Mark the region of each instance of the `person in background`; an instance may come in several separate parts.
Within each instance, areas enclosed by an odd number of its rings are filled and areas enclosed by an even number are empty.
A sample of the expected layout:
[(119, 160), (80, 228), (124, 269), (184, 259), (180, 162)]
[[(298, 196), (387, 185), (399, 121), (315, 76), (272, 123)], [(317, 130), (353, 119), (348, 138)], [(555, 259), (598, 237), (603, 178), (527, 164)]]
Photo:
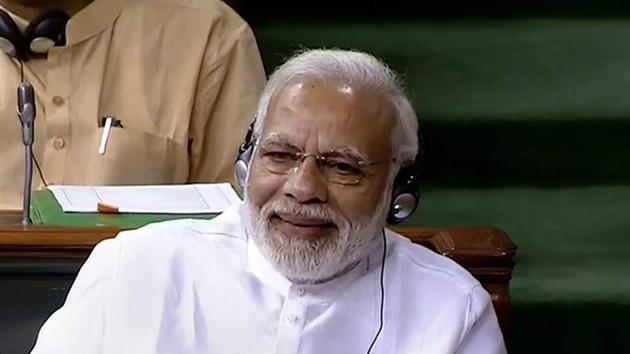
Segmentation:
[[(46, 184), (89, 185), (159, 184), (233, 181), (233, 157), (254, 113), (256, 103), (265, 81), (264, 70), (253, 33), (247, 24), (227, 5), (217, 0), (0, 0), (0, 65), (0, 118), (3, 128), (0, 132), (0, 209), (21, 209), (24, 156), (20, 124), (16, 117), (16, 87), (22, 81), (30, 82), (35, 89), (37, 110), (34, 153), (44, 180), (35, 171), (33, 187), (38, 190)], [(111, 117), (111, 129), (105, 135), (106, 117)]]
[(81, 270), (63, 306), (49, 318), (40, 331), (33, 354), (58, 353), (170, 353), (265, 354), (269, 353), (386, 354), (505, 354), (504, 342), (489, 295), (475, 278), (453, 261), (437, 254), (385, 228), (387, 217), (404, 217), (391, 206), (399, 201), (398, 184), (418, 172), (419, 137), (416, 115), (395, 74), (381, 62), (367, 53), (335, 50), (311, 50), (296, 56), (274, 71), (258, 103), (256, 123), (237, 160), (246, 167), (245, 198), (213, 220), (182, 220), (153, 224), (134, 231), (127, 231), (98, 245)]

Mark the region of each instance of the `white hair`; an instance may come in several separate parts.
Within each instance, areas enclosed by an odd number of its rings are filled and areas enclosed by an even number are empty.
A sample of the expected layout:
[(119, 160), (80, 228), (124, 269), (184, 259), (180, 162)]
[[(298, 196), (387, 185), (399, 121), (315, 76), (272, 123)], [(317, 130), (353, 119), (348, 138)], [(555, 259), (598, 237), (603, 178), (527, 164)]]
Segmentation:
[(392, 136), (392, 157), (396, 159), (395, 170), (391, 171), (394, 176), (400, 168), (413, 162), (418, 152), (419, 137), (417, 117), (398, 77), (387, 65), (372, 55), (362, 52), (354, 51), (317, 49), (304, 51), (295, 55), (282, 65), (278, 67), (270, 77), (258, 103), (256, 123), (254, 129), (254, 136), (259, 138), (263, 127), (270, 102), (273, 96), (287, 85), (290, 81), (300, 78), (312, 79), (322, 81), (339, 81), (353, 86), (376, 91), (389, 100), (395, 109), (397, 121)]

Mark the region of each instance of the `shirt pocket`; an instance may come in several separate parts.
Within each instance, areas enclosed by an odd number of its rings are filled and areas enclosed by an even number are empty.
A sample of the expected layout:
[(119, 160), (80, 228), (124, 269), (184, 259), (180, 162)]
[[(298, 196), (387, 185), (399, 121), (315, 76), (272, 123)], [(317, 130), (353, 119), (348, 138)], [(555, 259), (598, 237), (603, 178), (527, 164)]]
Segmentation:
[[(106, 149), (104, 154), (94, 154), (89, 163), (86, 180), (86, 184), (105, 185), (161, 184), (180, 183), (186, 183), (188, 175), (188, 159), (187, 146), (167, 137), (157, 135), (124, 127), (112, 127), (109, 136)], [(98, 128), (96, 142), (100, 143), (103, 128)]]

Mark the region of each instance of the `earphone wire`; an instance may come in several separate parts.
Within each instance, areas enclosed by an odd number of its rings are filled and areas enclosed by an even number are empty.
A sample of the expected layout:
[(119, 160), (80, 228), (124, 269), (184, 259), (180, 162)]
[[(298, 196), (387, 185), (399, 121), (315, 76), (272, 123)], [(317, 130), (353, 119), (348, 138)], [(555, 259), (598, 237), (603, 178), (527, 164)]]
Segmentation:
[(44, 176), (39, 163), (33, 152), (31, 152), (32, 157), (34, 162), (40, 178), (45, 187), (48, 187), (48, 184)]
[(387, 251), (387, 243), (384, 229), (382, 229), (383, 243), (383, 249), (381, 266), (380, 279), (381, 300), (380, 303), (380, 317), (379, 315), (380, 320), (379, 327), (368, 349), (367, 354), (370, 354), (382, 331), (384, 323), (384, 300), (385, 294), (384, 281), (384, 277), (385, 263)]
[(22, 60), (18, 60), (20, 65), (20, 82), (24, 83), (24, 66)]

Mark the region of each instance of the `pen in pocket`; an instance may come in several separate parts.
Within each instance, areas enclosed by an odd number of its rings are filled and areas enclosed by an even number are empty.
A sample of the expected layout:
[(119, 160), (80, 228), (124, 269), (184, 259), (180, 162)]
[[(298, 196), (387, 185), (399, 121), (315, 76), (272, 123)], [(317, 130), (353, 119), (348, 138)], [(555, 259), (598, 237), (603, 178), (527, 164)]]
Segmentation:
[(98, 152), (102, 156), (105, 152), (112, 126), (113, 127), (123, 127), (120, 119), (110, 116), (106, 116), (101, 119), (101, 125), (103, 128), (100, 142)]

